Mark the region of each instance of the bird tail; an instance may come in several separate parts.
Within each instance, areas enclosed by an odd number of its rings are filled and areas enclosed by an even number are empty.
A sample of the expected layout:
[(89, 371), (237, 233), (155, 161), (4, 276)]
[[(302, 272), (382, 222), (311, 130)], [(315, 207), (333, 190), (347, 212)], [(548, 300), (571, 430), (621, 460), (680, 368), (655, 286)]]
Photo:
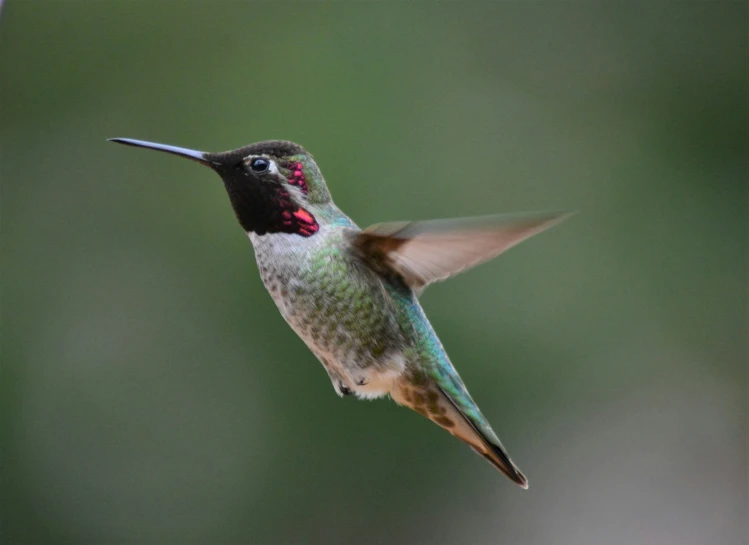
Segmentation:
[(446, 393), (440, 389), (444, 398), (462, 419), (464, 426), (459, 426), (454, 435), (466, 443), (476, 452), (511, 480), (523, 488), (528, 490), (528, 480), (518, 467), (514, 463), (496, 435), (478, 410), (478, 407), (474, 405), (476, 411), (484, 423), (483, 430), (474, 424), (474, 420), (463, 413)]
[(524, 489), (528, 489), (528, 480), (510, 458), (506, 451), (482, 414), (467, 392), (463, 390), (462, 408), (437, 384), (430, 381), (417, 387), (413, 382), (400, 381), (399, 386), (390, 393), (397, 403), (407, 406), (426, 417), (468, 445), (507, 477)]

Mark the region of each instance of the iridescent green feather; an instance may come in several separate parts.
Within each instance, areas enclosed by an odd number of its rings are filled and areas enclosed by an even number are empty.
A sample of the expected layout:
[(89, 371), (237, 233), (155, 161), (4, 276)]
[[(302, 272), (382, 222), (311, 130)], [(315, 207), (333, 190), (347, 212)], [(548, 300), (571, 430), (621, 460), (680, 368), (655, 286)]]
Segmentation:
[(462, 380), (450, 361), (442, 345), (413, 293), (391, 286), (388, 291), (397, 302), (400, 327), (412, 331), (413, 338), (407, 350), (413, 351), (413, 355), (429, 378), (433, 380), (471, 424), (476, 429), (490, 442), (501, 447), (499, 439), (478, 407), (471, 397)]

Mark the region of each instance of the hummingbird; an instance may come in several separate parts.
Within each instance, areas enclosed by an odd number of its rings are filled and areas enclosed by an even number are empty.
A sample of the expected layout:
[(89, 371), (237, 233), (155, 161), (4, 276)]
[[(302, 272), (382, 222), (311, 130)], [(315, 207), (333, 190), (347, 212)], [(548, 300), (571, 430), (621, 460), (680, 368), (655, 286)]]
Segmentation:
[(512, 460), (456, 371), (417, 299), (426, 287), (493, 258), (527, 238), (562, 221), (568, 214), (557, 212), (509, 214), (468, 218), (374, 224), (363, 231), (335, 205), (322, 174), (312, 155), (296, 143), (280, 140), (261, 141), (231, 151), (211, 153), (126, 138), (111, 138), (112, 142), (165, 152), (195, 161), (214, 170), (221, 178), (238, 221), (252, 243), (260, 276), (284, 319), (320, 361), (339, 396), (373, 399), (389, 395), (397, 404), (413, 409), (461, 440), (518, 485), (526, 489), (529, 482)]

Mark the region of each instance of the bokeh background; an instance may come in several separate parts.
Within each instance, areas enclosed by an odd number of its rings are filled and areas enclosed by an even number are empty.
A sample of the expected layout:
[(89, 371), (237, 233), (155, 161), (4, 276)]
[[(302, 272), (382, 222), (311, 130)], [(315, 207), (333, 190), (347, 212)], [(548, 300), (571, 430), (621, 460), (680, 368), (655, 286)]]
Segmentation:
[[(312, 3), (27, 1), (6, 2), (0, 20), (2, 275), (1, 487), (3, 544), (313, 544), (738, 545), (746, 539), (747, 479), (747, 34), (747, 3)], [(316, 155), (339, 206), (363, 226), (374, 222), (551, 209), (578, 210), (576, 217), (492, 262), (427, 291), (422, 302), (462, 376), (530, 481), (530, 491), (518, 489), (450, 435), (390, 401), (360, 402), (335, 396), (324, 370), (282, 320), (259, 280), (250, 245), (236, 222), (217, 176), (187, 161), (104, 142), (119, 135), (214, 151), (276, 137), (300, 142)]]

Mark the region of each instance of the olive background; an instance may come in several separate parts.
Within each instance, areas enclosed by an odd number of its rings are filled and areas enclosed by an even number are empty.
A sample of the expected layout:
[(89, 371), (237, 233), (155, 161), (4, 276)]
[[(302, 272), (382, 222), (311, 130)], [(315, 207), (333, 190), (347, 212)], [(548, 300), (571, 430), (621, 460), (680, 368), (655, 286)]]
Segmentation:
[[(10, 0), (0, 12), (1, 345), (0, 415), (1, 542), (11, 544), (323, 544), (738, 545), (746, 539), (747, 481), (748, 76), (746, 2), (323, 3)], [(427, 290), (421, 302), (465, 382), (531, 484), (524, 492), (440, 428), (387, 400), (368, 402), (337, 398), (321, 366), (283, 321), (259, 279), (250, 244), (239, 227), (217, 176), (187, 160), (106, 143), (107, 137), (131, 137), (216, 152), (275, 137), (296, 141), (314, 153), (338, 205), (360, 224), (557, 208), (579, 214), (489, 263)]]

